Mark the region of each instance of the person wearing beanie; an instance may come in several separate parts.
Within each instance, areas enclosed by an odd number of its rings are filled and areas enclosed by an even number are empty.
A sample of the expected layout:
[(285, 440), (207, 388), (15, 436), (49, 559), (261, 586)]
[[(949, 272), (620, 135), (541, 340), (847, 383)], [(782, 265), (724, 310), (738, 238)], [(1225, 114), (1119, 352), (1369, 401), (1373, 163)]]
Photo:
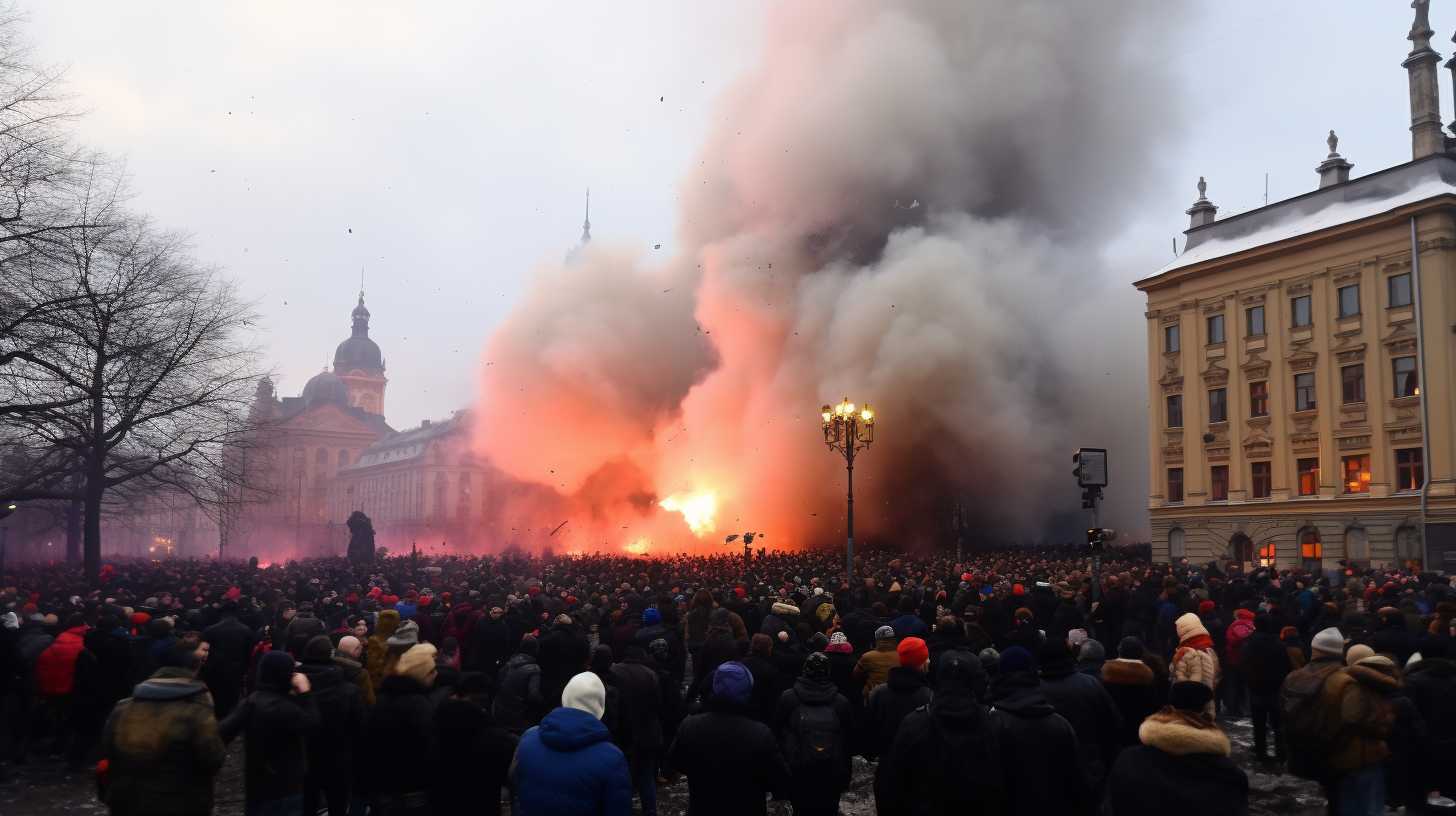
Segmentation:
[(900, 665), (894, 629), (889, 626), (881, 626), (874, 632), (875, 648), (861, 655), (853, 670), (853, 678), (862, 685), (862, 699), (867, 703), (874, 690), (887, 681), (890, 671)]
[(1417, 635), (1408, 625), (1405, 615), (1396, 606), (1386, 606), (1378, 609), (1376, 629), (1370, 642), (1374, 652), (1386, 655), (1398, 666), (1403, 666), (1417, 649)]
[(1345, 655), (1345, 665), (1349, 667), (1353, 666), (1364, 659), (1375, 655), (1375, 650), (1366, 644), (1357, 643), (1350, 646)]
[(864, 698), (854, 676), (854, 669), (858, 661), (858, 656), (854, 654), (853, 647), (845, 633), (841, 631), (831, 635), (823, 653), (830, 662), (830, 678), (838, 691), (850, 704), (853, 722), (858, 723), (860, 713), (863, 708)]
[(992, 680), (999, 673), (1000, 659), (1000, 653), (993, 647), (988, 646), (980, 651), (977, 656), (989, 680)]
[(1094, 639), (1086, 639), (1077, 652), (1077, 671), (1094, 678), (1101, 678), (1101, 669), (1106, 660), (1106, 652), (1101, 642)]
[(998, 738), (999, 757), (1009, 797), (1005, 811), (1008, 816), (1036, 816), (1040, 814), (1089, 812), (1093, 794), (1088, 782), (1072, 725), (1056, 711), (1043, 692), (1032, 655), (1022, 646), (1012, 646), (1001, 652), (998, 670), (990, 688), (992, 729)]
[(220, 607), (221, 620), (203, 631), (203, 638), (210, 646), (209, 657), (203, 668), (202, 677), (211, 691), (220, 718), (228, 715), (240, 699), (250, 654), (256, 641), (253, 630), (238, 619), (238, 606), (235, 598), (231, 598)]
[(1247, 713), (1248, 693), (1245, 674), (1241, 669), (1242, 651), (1244, 644), (1253, 633), (1255, 613), (1249, 609), (1239, 608), (1234, 611), (1234, 619), (1223, 633), (1223, 649), (1219, 652), (1222, 658), (1224, 671), (1222, 685), (1219, 691), (1221, 697), (1224, 715), (1230, 717), (1242, 717)]
[(430, 813), (429, 784), (436, 770), (431, 748), (435, 744), (434, 703), (430, 694), (436, 675), (435, 660), (437, 651), (431, 644), (415, 644), (399, 655), (376, 691), (377, 699), (365, 723), (361, 746), (394, 746), (401, 750), (367, 749), (356, 754), (361, 793), (376, 811), (392, 815), (398, 813), (420, 816)]
[(897, 648), (898, 665), (890, 670), (886, 682), (873, 690), (866, 704), (863, 751), (867, 759), (877, 757), (888, 751), (903, 720), (910, 712), (929, 703), (933, 695), (928, 680), (929, 658), (928, 647), (920, 637), (906, 637)]
[(1248, 803), (1248, 777), (1230, 758), (1231, 743), (1207, 713), (1214, 693), (1207, 685), (1197, 681), (1179, 681), (1170, 688), (1169, 705), (1143, 721), (1139, 729), (1140, 744), (1126, 749), (1119, 755), (1108, 778), (1106, 801), (1107, 816), (1132, 816), (1176, 813), (1191, 816), (1247, 813)]
[(303, 813), (316, 813), (322, 800), (332, 812), (345, 812), (348, 806), (354, 769), (353, 746), (364, 725), (365, 704), (358, 686), (346, 677), (344, 670), (334, 661), (334, 648), (327, 635), (316, 635), (306, 643), (298, 671), (306, 676), (320, 717), (319, 728), (307, 737), (308, 770), (305, 780)]
[(988, 680), (980, 659), (965, 650), (951, 650), (942, 655), (936, 663), (934, 697), (930, 705), (907, 715), (889, 752), (881, 758), (876, 771), (877, 812), (889, 816), (901, 814), (931, 814), (942, 815), (1003, 812), (1009, 797), (995, 733), (981, 697), (986, 693)]
[(837, 814), (840, 797), (849, 785), (851, 770), (850, 739), (853, 721), (850, 704), (832, 682), (830, 658), (821, 651), (807, 655), (801, 674), (779, 698), (772, 720), (772, 726), (790, 770), (789, 798), (796, 814)]
[(1119, 748), (1118, 736), (1122, 727), (1120, 711), (1098, 678), (1078, 671), (1065, 640), (1049, 637), (1043, 646), (1037, 663), (1041, 681), (1040, 690), (1059, 715), (1070, 723), (1077, 737), (1083, 775), (1094, 790), (1098, 790)]
[[(1169, 666), (1171, 683), (1187, 681), (1204, 683), (1211, 691), (1217, 692), (1221, 679), (1220, 664), (1212, 638), (1197, 615), (1186, 613), (1175, 620), (1175, 626), (1179, 642)], [(1211, 717), (1216, 712), (1211, 701), (1207, 712)]]
[(1293, 626), (1283, 626), (1279, 632), (1279, 640), (1284, 645), (1289, 658), (1291, 670), (1297, 670), (1304, 667), (1309, 662), (1309, 655), (1305, 648), (1301, 637), (1298, 628)]
[(717, 666), (710, 679), (711, 693), (705, 700), (704, 712), (687, 717), (680, 725), (664, 762), (663, 773), (681, 772), (687, 777), (689, 796), (689, 813), (706, 815), (767, 816), (766, 797), (786, 798), (790, 791), (790, 772), (782, 751), (769, 727), (755, 720), (747, 713), (752, 690), (753, 677), (742, 663), (730, 661)]
[(561, 695), (563, 704), (546, 715), (539, 726), (531, 727), (520, 739), (511, 776), (514, 795), (512, 813), (522, 816), (574, 813), (591, 813), (624, 816), (630, 815), (633, 791), (626, 756), (612, 741), (611, 733), (600, 719), (607, 706), (607, 691), (601, 679), (590, 671), (576, 674), (563, 687)]
[(1238, 668), (1234, 670), (1241, 674), (1249, 693), (1250, 712), (1254, 729), (1254, 760), (1261, 761), (1265, 760), (1268, 742), (1267, 731), (1272, 728), (1274, 736), (1275, 760), (1282, 761), (1284, 753), (1279, 703), (1279, 693), (1285, 679), (1293, 668), (1289, 659), (1289, 651), (1276, 635), (1274, 619), (1266, 613), (1259, 613), (1253, 619), (1253, 631), (1240, 647)]
[(1331, 627), (1318, 632), (1311, 641), (1311, 659), (1307, 665), (1288, 674), (1280, 688), (1281, 726), (1284, 730), (1283, 742), (1287, 749), (1287, 771), (1295, 776), (1319, 782), (1324, 789), (1327, 801), (1336, 802), (1337, 791), (1334, 785), (1334, 772), (1329, 763), (1330, 746), (1338, 731), (1340, 720), (1339, 695), (1328, 694), (1331, 680), (1344, 669), (1345, 638), (1338, 629)]
[(320, 728), (321, 720), (308, 677), (297, 671), (294, 657), (286, 652), (274, 650), (264, 654), (257, 665), (256, 690), (245, 698), (217, 727), (224, 744), (244, 735), (244, 783), (246, 812), (301, 812), (307, 769), (306, 740)]

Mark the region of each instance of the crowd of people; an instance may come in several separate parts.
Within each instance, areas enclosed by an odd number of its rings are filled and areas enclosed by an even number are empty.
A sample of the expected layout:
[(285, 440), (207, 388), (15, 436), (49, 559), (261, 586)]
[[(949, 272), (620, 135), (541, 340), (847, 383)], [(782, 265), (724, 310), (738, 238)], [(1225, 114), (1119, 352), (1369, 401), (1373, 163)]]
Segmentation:
[(760, 553), (750, 565), (731, 557), (528, 556), (389, 558), (365, 565), (334, 558), (276, 564), (164, 561), (107, 563), (96, 586), (67, 564), (19, 566), (0, 580), (0, 677), (5, 761), (21, 764), (47, 752), (95, 773), (99, 796), (116, 816), (212, 813), (216, 777), (239, 737), (246, 814), (498, 814), (631, 813), (656, 814), (658, 787), (685, 777), (691, 814), (765, 814), (768, 799), (788, 800), (795, 814), (836, 814), (856, 755), (874, 763), (873, 798), (880, 814), (1240, 814), (1248, 809), (1247, 770), (1235, 763), (1220, 718), (1252, 718), (1255, 763), (1318, 782), (1339, 816), (1443, 810), (1456, 792), (1456, 588), (1437, 574), (1351, 568), (1313, 576), (1299, 570), (1151, 563), (1145, 548), (1107, 551), (1095, 576), (1085, 553), (1073, 550), (980, 551), (961, 560), (874, 551), (861, 555), (851, 576), (834, 552)]

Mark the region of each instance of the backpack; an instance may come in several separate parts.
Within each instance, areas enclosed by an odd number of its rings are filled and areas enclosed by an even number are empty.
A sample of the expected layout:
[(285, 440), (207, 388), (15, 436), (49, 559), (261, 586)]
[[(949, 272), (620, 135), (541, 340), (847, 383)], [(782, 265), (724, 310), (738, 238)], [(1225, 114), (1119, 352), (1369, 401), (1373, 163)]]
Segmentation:
[(1328, 777), (1329, 771), (1326, 760), (1331, 741), (1336, 735), (1338, 723), (1321, 705), (1321, 696), (1327, 682), (1341, 667), (1338, 662), (1315, 670), (1304, 669), (1288, 674), (1281, 688), (1279, 701), (1289, 773), (1302, 778), (1318, 780)]
[(831, 766), (842, 762), (845, 742), (842, 724), (832, 704), (814, 705), (802, 701), (796, 707), (785, 738), (784, 752), (791, 769)]

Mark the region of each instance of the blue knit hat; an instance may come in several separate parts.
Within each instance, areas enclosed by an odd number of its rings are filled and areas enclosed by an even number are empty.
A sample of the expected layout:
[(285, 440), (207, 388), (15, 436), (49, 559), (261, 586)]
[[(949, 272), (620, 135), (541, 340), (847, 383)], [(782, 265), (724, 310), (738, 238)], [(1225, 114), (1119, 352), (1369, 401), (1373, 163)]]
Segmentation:
[(648, 626), (658, 625), (661, 621), (661, 616), (659, 610), (655, 607), (649, 607), (643, 612), (642, 619), (643, 625)]
[(1013, 646), (1000, 654), (999, 663), (999, 670), (1002, 675), (1020, 671), (1028, 671), (1033, 669), (1034, 663), (1031, 653), (1021, 646)]
[(722, 701), (742, 705), (748, 704), (753, 686), (753, 676), (742, 663), (735, 661), (723, 663), (715, 672), (712, 679), (712, 692), (714, 697)]
[(294, 658), (288, 652), (273, 650), (264, 654), (259, 662), (256, 674), (256, 682), (259, 687), (274, 691), (286, 691), (290, 686), (295, 667)]

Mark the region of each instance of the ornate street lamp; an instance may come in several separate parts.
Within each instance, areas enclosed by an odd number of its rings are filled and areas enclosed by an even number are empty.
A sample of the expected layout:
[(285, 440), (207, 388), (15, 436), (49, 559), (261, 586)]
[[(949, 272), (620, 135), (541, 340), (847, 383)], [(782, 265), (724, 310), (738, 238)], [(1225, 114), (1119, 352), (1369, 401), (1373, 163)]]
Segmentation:
[(852, 582), (854, 573), (853, 566), (853, 466), (858, 451), (867, 449), (874, 440), (875, 414), (868, 403), (857, 411), (855, 405), (846, 398), (834, 406), (826, 404), (821, 409), (824, 441), (830, 449), (840, 452), (845, 458), (848, 478), (847, 501), (847, 582)]

